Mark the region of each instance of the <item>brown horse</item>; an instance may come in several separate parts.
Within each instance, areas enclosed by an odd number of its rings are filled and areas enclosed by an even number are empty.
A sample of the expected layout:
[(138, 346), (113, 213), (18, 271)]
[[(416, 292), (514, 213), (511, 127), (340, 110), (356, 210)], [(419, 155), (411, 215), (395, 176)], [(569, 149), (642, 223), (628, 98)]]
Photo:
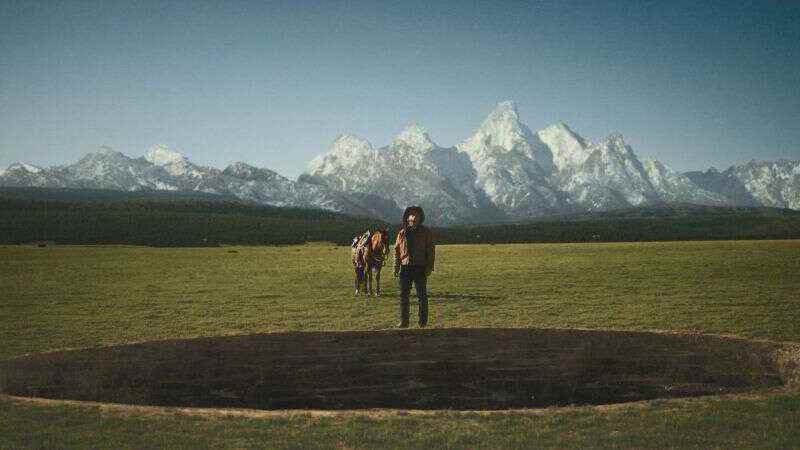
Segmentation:
[[(389, 254), (389, 235), (387, 229), (375, 229), (369, 241), (367, 251), (365, 257), (365, 263), (367, 275), (366, 280), (366, 289), (370, 296), (376, 295), (381, 296), (380, 278), (381, 270)], [(374, 273), (376, 288), (374, 294), (373, 292), (373, 275)]]

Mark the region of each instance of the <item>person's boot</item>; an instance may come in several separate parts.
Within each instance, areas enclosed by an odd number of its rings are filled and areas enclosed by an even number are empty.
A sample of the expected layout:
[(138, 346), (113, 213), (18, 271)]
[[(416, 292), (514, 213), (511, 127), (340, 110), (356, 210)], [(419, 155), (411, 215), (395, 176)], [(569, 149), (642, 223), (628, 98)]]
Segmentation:
[(427, 327), (428, 317), (428, 300), (426, 296), (419, 300), (419, 321), (418, 323), (420, 328), (424, 328)]
[(409, 326), (410, 306), (408, 301), (403, 302), (401, 299), (401, 308), (400, 321), (397, 326), (399, 328), (406, 328)]

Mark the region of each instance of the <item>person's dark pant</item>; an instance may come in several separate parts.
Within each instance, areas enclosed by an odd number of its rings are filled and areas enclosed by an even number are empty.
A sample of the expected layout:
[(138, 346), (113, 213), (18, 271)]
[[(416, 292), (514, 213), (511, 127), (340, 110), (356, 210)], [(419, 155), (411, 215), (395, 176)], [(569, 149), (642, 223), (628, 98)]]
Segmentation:
[(423, 327), (427, 325), (428, 313), (428, 300), (427, 296), (425, 266), (401, 266), (399, 277), (400, 299), (400, 327), (407, 327), (409, 323), (410, 307), (410, 302), (409, 297), (412, 284), (414, 284), (419, 301), (419, 326)]

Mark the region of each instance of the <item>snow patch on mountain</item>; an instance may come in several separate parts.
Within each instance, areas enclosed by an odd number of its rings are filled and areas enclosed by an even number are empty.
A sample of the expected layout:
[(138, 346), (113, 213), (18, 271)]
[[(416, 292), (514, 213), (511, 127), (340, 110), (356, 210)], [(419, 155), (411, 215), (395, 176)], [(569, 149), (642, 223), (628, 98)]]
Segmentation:
[[(626, 144), (622, 135), (616, 132), (611, 134), (598, 144), (593, 145), (588, 148), (589, 155), (586, 159), (577, 169), (571, 179), (567, 182), (568, 190), (574, 192), (592, 190), (599, 187), (598, 192), (609, 191), (610, 195), (605, 196), (609, 201), (609, 205), (595, 204), (602, 201), (594, 196), (591, 201), (601, 209), (606, 209), (657, 202), (658, 197), (644, 170), (644, 168), (630, 147)], [(618, 201), (621, 197), (627, 205), (619, 205)], [(584, 199), (579, 196), (578, 203), (584, 203)]]
[(376, 150), (360, 139), (337, 139), (331, 146), (328, 152), (314, 159), (300, 180), (321, 185), (350, 194), (376, 195), (396, 205), (418, 204), (431, 213), (427, 215), (431, 223), (442, 224), (487, 221), (498, 217), (494, 208), (489, 216), (481, 217), (484, 211), (475, 207), (491, 204), (475, 185), (475, 174), (468, 156), (452, 148), (441, 148), (433, 140), (425, 128), (418, 124), (412, 124), (404, 129), (390, 144)]
[(497, 104), (484, 121), (471, 137), (456, 147), (469, 155), (474, 160), (478, 160), (494, 154), (508, 152), (514, 149), (530, 155), (530, 143), (527, 137), (532, 133), (520, 122), (516, 104), (512, 101), (505, 101)]
[(588, 146), (585, 140), (563, 123), (558, 123), (537, 132), (536, 136), (551, 150), (553, 163), (559, 171), (565, 171), (581, 165), (589, 156)]
[(776, 207), (796, 209), (800, 209), (800, 161), (780, 160), (775, 162), (757, 161), (752, 161), (746, 164), (732, 167), (732, 173), (744, 186), (749, 193), (762, 205)]
[(164, 166), (187, 160), (187, 159), (182, 153), (172, 150), (166, 144), (156, 144), (148, 149), (144, 156), (145, 159), (155, 165)]
[(183, 176), (202, 177), (204, 172), (192, 163), (181, 153), (173, 150), (163, 144), (158, 144), (149, 148), (144, 157), (145, 160), (157, 166), (163, 167), (165, 171), (174, 176)]
[(18, 162), (10, 165), (7, 168), (4, 172), (21, 171), (27, 172), (31, 174), (38, 174), (42, 172), (42, 168), (34, 165), (23, 162)]
[(7, 167), (5, 170), (0, 171), (0, 186), (29, 187), (67, 187), (70, 183), (61, 177), (52, 170), (43, 168), (23, 162), (15, 162)]
[(728, 203), (727, 199), (722, 195), (702, 189), (690, 180), (689, 178), (674, 171), (666, 165), (656, 160), (651, 159), (644, 162), (644, 167), (651, 184), (656, 191), (661, 201), (669, 202), (686, 203), (721, 206)]
[(565, 196), (558, 193), (551, 182), (550, 178), (554, 169), (551, 151), (520, 121), (516, 105), (508, 100), (497, 105), (470, 138), (455, 147), (468, 155), (477, 175), (476, 186), (483, 190), (497, 207), (515, 217), (533, 217), (563, 210), (567, 205)]
[(353, 168), (357, 166), (365, 160), (375, 159), (377, 155), (370, 142), (357, 136), (350, 134), (342, 134), (336, 138), (329, 148), (328, 152), (313, 159), (309, 165), (310, 172), (323, 174), (325, 175), (333, 173), (342, 168)]
[(476, 185), (485, 192), (494, 205), (516, 217), (535, 216), (563, 209), (564, 205), (563, 196), (559, 195), (548, 180), (553, 167), (552, 154), (540, 140), (520, 121), (516, 105), (512, 101), (499, 102), (492, 111), (470, 138), (455, 147), (459, 150), (467, 154), (471, 160), (477, 176)]
[(324, 183), (332, 188), (344, 191), (351, 191), (362, 192), (361, 187), (375, 178), (377, 172), (375, 168), (380, 165), (381, 159), (379, 154), (368, 141), (352, 134), (343, 134), (338, 136), (329, 148), (328, 152), (313, 159), (309, 165), (309, 171), (312, 180), (318, 181), (324, 178)]
[(430, 137), (427, 130), (423, 127), (416, 123), (414, 123), (405, 128), (394, 140), (394, 145), (406, 145), (420, 152), (427, 152), (437, 147)]

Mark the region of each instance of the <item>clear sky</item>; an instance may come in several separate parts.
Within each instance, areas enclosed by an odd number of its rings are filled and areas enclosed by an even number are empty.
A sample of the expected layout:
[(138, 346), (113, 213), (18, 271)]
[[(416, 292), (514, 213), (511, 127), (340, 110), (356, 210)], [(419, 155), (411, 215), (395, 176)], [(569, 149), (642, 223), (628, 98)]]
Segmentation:
[(592, 143), (619, 130), (641, 158), (656, 158), (677, 170), (720, 168), (752, 159), (800, 158), (800, 1), (765, 1), (480, 1), (163, 1), (71, 1), (1, 0), (0, 5), (0, 167), (20, 160), (42, 166), (69, 163), (105, 144), (133, 157), (141, 156), (152, 144), (163, 143), (186, 154), (193, 162), (221, 168), (241, 160), (294, 178), (342, 132), (357, 134), (378, 147), (388, 144), (408, 123), (420, 122), (440, 146), (452, 146), (468, 138), (498, 101), (515, 100), (523, 121), (535, 131), (562, 120)]

